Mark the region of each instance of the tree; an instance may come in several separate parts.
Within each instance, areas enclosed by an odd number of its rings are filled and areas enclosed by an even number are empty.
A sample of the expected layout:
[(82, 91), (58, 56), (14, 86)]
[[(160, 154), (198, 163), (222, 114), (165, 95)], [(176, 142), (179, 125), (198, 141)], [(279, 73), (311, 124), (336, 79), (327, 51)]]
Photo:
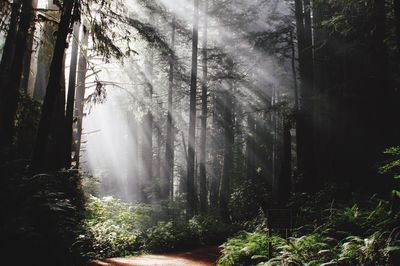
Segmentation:
[[(56, 133), (51, 131), (54, 124), (54, 115), (60, 107), (56, 105), (57, 103), (57, 98), (59, 98), (62, 91), (61, 79), (62, 79), (64, 56), (67, 45), (67, 39), (68, 35), (72, 30), (74, 22), (79, 18), (79, 11), (78, 2), (74, 0), (65, 0), (63, 4), (62, 13), (58, 27), (57, 36), (50, 71), (49, 81), (46, 91), (46, 95), (43, 103), (41, 119), (40, 119), (36, 143), (32, 157), (31, 164), (31, 170), (34, 172), (61, 168), (66, 165), (63, 156), (57, 152), (53, 152), (56, 154), (49, 154), (48, 152), (49, 138)], [(51, 137), (56, 139), (61, 137), (56, 135)]]
[(313, 136), (313, 122), (312, 118), (313, 110), (313, 68), (312, 45), (312, 41), (311, 8), (310, 1), (295, 0), (295, 9), (298, 49), (299, 58), (300, 86), (300, 108), (297, 119), (297, 127), (298, 167), (303, 176), (303, 189), (313, 191), (317, 189), (319, 185), (313, 171), (313, 143), (310, 136)]
[[(11, 6), (11, 12), (10, 19), (8, 27), (6, 39), (4, 44), (0, 66), (0, 81), (1, 89), (0, 93), (5, 93), (5, 88), (4, 86), (7, 78), (10, 75), (11, 65), (13, 61), (15, 48), (15, 43), (18, 30), (18, 24), (20, 13), (20, 9), (23, 1), (15, 1)], [(3, 102), (6, 98), (2, 95), (1, 99)], [(2, 101), (1, 105), (3, 108), (4, 104)]]
[(231, 181), (233, 165), (233, 152), (234, 140), (233, 117), (233, 95), (232, 97), (233, 89), (233, 63), (232, 59), (228, 58), (227, 60), (228, 76), (227, 85), (223, 88), (222, 115), (222, 120), (224, 135), (224, 142), (223, 165), (221, 183), (220, 195), (219, 200), (221, 217), (226, 220), (229, 220), (229, 216), (228, 207), (230, 195), (231, 185)]
[(200, 182), (200, 212), (204, 214), (207, 210), (207, 190), (206, 167), (206, 143), (207, 127), (208, 105), (208, 87), (207, 82), (208, 68), (207, 64), (208, 56), (208, 42), (207, 38), (208, 28), (208, 0), (204, 0), (203, 34), (202, 51), (202, 66), (203, 70), (202, 83), (202, 93), (201, 97), (202, 103), (201, 123), (200, 142), (200, 171), (199, 176)]
[(153, 115), (152, 111), (153, 93), (153, 63), (154, 57), (153, 51), (150, 51), (150, 55), (146, 59), (145, 65), (146, 71), (145, 75), (146, 85), (146, 99), (149, 106), (147, 112), (143, 118), (143, 132), (142, 155), (143, 169), (142, 176), (144, 184), (142, 193), (144, 202), (149, 202), (154, 195), (154, 189), (156, 185), (153, 178)]
[[(14, 132), (15, 115), (16, 115), (20, 93), (20, 88), (22, 76), (24, 58), (25, 52), (28, 48), (29, 31), (33, 17), (33, 13), (32, 0), (23, 0), (22, 2), (21, 13), (18, 25), (18, 31), (15, 37), (15, 47), (14, 51), (22, 51), (17, 53), (12, 54), (13, 50), (11, 47), (6, 49), (11, 52), (10, 57), (10, 69), (7, 74), (7, 57), (3, 59), (6, 60), (4, 68), (5, 70), (4, 75), (8, 74), (7, 76), (3, 76), (4, 79), (0, 80), (0, 90), (2, 93), (2, 110), (0, 110), (0, 137), (1, 147), (6, 147), (11, 145), (13, 140)], [(14, 29), (14, 25), (10, 25), (10, 41), (13, 41)], [(13, 9), (18, 8), (18, 3), (17, 1)], [(13, 21), (15, 18), (11, 17)], [(11, 14), (14, 16), (17, 14)]]
[(195, 143), (196, 115), (197, 76), (197, 72), (198, 42), (198, 35), (199, 13), (199, 0), (194, 0), (193, 30), (192, 51), (192, 66), (191, 71), (190, 94), (190, 110), (189, 123), (188, 146), (188, 151), (187, 174), (187, 189), (188, 215), (193, 216), (196, 212), (197, 198), (195, 186)]
[(76, 167), (79, 167), (80, 160), (81, 146), (83, 120), (84, 112), (83, 114), (84, 106), (85, 90), (87, 67), (87, 56), (88, 34), (87, 28), (84, 24), (82, 32), (82, 39), (80, 51), (79, 55), (77, 80), (76, 93), (75, 100), (76, 98), (75, 111), (74, 115), (76, 118), (76, 122), (74, 139), (73, 143), (75, 144), (74, 149), (74, 160)]
[[(173, 196), (173, 189), (174, 167), (174, 135), (173, 106), (173, 99), (174, 77), (175, 56), (172, 51), (170, 55), (169, 70), (168, 101), (166, 137), (166, 146), (165, 155), (166, 161), (165, 170), (164, 177), (165, 175), (164, 193), (164, 197), (169, 197), (172, 202)], [(173, 50), (175, 46), (175, 38), (176, 24), (174, 16), (171, 23), (171, 50)]]
[(76, 84), (77, 69), (79, 44), (79, 39), (80, 23), (75, 22), (73, 29), (73, 35), (70, 68), (67, 103), (66, 110), (66, 127), (67, 127), (65, 144), (66, 146), (65, 151), (66, 163), (66, 167), (70, 167), (72, 159), (73, 137), (74, 112), (75, 106)]

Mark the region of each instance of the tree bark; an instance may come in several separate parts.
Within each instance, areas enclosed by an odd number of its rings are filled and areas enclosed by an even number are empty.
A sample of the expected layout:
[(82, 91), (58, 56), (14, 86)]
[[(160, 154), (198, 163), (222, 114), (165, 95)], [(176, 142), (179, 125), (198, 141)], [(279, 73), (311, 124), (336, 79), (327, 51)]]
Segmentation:
[(152, 110), (153, 106), (153, 95), (154, 85), (153, 81), (154, 61), (154, 54), (153, 47), (149, 47), (149, 53), (146, 57), (145, 62), (145, 77), (147, 85), (146, 95), (145, 96), (147, 101), (148, 107), (147, 105), (148, 110), (143, 119), (143, 133), (142, 154), (143, 174), (142, 172), (143, 183), (142, 195), (144, 203), (150, 203), (151, 200), (155, 198), (156, 190), (157, 185), (153, 177), (154, 172), (153, 171), (153, 125), (154, 119)]
[[(174, 167), (174, 138), (175, 140), (173, 129), (174, 129), (173, 112), (173, 97), (174, 79), (174, 75), (175, 57), (173, 52), (170, 56), (169, 69), (169, 76), (168, 99), (168, 111), (167, 118), (166, 141), (166, 155), (165, 153), (166, 160), (165, 181), (164, 179), (165, 184), (164, 193), (163, 191), (164, 197), (169, 197), (170, 201), (174, 200), (173, 199), (173, 189)], [(174, 52), (175, 44), (175, 30), (176, 32), (175, 18), (173, 18), (171, 25), (171, 48)]]
[(190, 112), (189, 123), (188, 146), (188, 152), (187, 175), (187, 191), (188, 217), (193, 216), (197, 211), (197, 198), (195, 186), (195, 143), (196, 115), (197, 74), (197, 70), (198, 44), (198, 35), (199, 13), (199, 0), (194, 0), (193, 30), (192, 51), (192, 68), (191, 73), (190, 96)]
[(399, 55), (400, 53), (400, 0), (393, 0), (393, 5), (395, 17), (396, 31), (396, 36), (397, 48)]
[(312, 140), (313, 132), (313, 66), (311, 13), (310, 8), (311, 8), (309, 0), (304, 0), (304, 6), (301, 0), (295, 0), (295, 11), (296, 19), (299, 62), (301, 100), (300, 109), (297, 118), (297, 150), (298, 166), (299, 172), (303, 175), (302, 179), (302, 190), (309, 191), (314, 191), (318, 189), (320, 185), (313, 170), (314, 165), (313, 142)]
[(200, 175), (199, 179), (200, 187), (200, 213), (205, 214), (207, 211), (207, 194), (206, 171), (206, 143), (207, 125), (208, 95), (208, 88), (207, 81), (208, 69), (207, 60), (208, 54), (207, 50), (208, 42), (208, 0), (204, 0), (204, 17), (203, 32), (202, 55), (202, 66), (203, 70), (202, 83), (202, 108), (201, 121), (200, 144)]
[(249, 179), (255, 179), (257, 175), (255, 167), (256, 158), (255, 153), (255, 138), (256, 132), (255, 121), (252, 113), (247, 114), (247, 126), (246, 147), (246, 178)]
[(291, 136), (290, 131), (291, 127), (289, 118), (284, 116), (283, 121), (283, 146), (282, 159), (279, 183), (278, 187), (279, 187), (278, 193), (279, 197), (279, 202), (281, 206), (284, 206), (287, 202), (290, 196), (291, 188), (291, 167)]
[[(15, 1), (12, 5), (11, 16), (6, 38), (4, 45), (3, 50), (0, 66), (0, 83), (1, 89), (0, 91), (1, 95), (0, 99), (2, 109), (4, 105), (5, 96), (3, 95), (5, 88), (5, 81), (9, 78), (10, 74), (11, 66), (13, 61), (15, 48), (15, 44), (18, 30), (18, 23), (20, 15), (20, 9), (23, 1)], [(0, 112), (3, 113), (3, 111)]]
[[(52, 58), (50, 57), (54, 52), (54, 46), (56, 41), (56, 37), (53, 33), (57, 31), (57, 26), (50, 22), (43, 22), (43, 26), (42, 26), (40, 46), (38, 54), (37, 69), (36, 76), (33, 93), (33, 99), (37, 101), (43, 102), (46, 93), (45, 91), (49, 77), (50, 67)], [(57, 12), (53, 11), (47, 11), (46, 13), (54, 18), (59, 19), (60, 15), (58, 11)], [(53, 0), (47, 0), (48, 7), (52, 9), (57, 10), (58, 8), (53, 2)]]
[(9, 74), (2, 83), (0, 90), (2, 93), (2, 108), (0, 116), (0, 147), (7, 147), (11, 145), (13, 141), (16, 114), (20, 95), (20, 88), (22, 76), (24, 56), (28, 48), (28, 36), (29, 30), (32, 20), (32, 0), (22, 0), (22, 9), (18, 27), (18, 32), (16, 36), (15, 43), (15, 52), (12, 58), (12, 62)]
[(65, 146), (66, 144), (65, 153), (66, 166), (70, 168), (72, 159), (73, 133), (74, 111), (75, 102), (76, 82), (78, 57), (79, 43), (79, 39), (80, 23), (75, 22), (73, 32), (72, 46), (70, 67), (67, 99), (66, 114), (66, 128), (67, 126)]
[(213, 102), (212, 127), (213, 131), (212, 132), (212, 137), (211, 142), (212, 140), (211, 151), (211, 159), (212, 163), (211, 167), (212, 171), (211, 171), (210, 194), (210, 213), (211, 211), (215, 214), (218, 214), (219, 204), (219, 198), (221, 169), (220, 156), (221, 150), (220, 146), (223, 140), (221, 140), (220, 135), (220, 127), (219, 118), (221, 111), (221, 97), (219, 91), (214, 90)]
[(223, 103), (223, 118), (224, 141), (224, 157), (222, 173), (220, 195), (220, 212), (221, 216), (225, 221), (229, 221), (229, 211), (228, 207), (230, 195), (231, 179), (232, 175), (233, 163), (233, 150), (234, 140), (232, 107), (233, 103), (232, 96), (232, 81), (230, 81), (229, 88), (225, 92)]
[(31, 163), (31, 169), (33, 172), (37, 172), (45, 170), (55, 170), (62, 166), (63, 162), (59, 161), (61, 158), (53, 158), (56, 160), (48, 160), (47, 152), (50, 134), (54, 123), (54, 116), (58, 111), (56, 108), (60, 105), (57, 105), (57, 101), (62, 91), (62, 78), (65, 49), (67, 48), (67, 38), (72, 29), (73, 23), (73, 15), (75, 0), (65, 0), (64, 3), (63, 10), (59, 24), (56, 42), (51, 65), (48, 85), (46, 90), (46, 94), (42, 108), (42, 112), (35, 146)]
[(73, 143), (75, 144), (74, 153), (74, 161), (77, 168), (79, 167), (80, 159), (81, 142), (82, 134), (83, 120), (84, 112), (83, 114), (84, 107), (85, 89), (86, 85), (87, 61), (87, 56), (88, 34), (87, 30), (85, 26), (83, 26), (81, 47), (79, 55), (78, 70), (77, 80), (76, 93), (75, 116), (77, 120), (76, 123), (75, 135)]
[[(23, 68), (21, 84), (21, 90), (27, 95), (29, 95), (32, 88), (30, 82), (32, 82), (31, 65), (33, 49), (35, 31), (36, 29), (36, 24), (32, 19), (30, 27), (30, 31), (27, 36), (28, 48), (26, 52), (24, 57)], [(32, 3), (32, 8), (35, 9), (37, 8), (38, 0), (33, 0)], [(34, 17), (36, 12), (32, 11), (33, 12), (32, 17)]]

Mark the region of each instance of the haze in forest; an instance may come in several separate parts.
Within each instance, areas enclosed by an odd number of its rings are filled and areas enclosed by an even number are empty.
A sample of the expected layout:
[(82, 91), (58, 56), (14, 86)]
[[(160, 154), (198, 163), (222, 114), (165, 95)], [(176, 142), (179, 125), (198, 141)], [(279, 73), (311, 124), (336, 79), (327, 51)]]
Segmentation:
[[(139, 184), (140, 166), (146, 163), (140, 155), (140, 148), (134, 140), (144, 134), (136, 123), (142, 120), (146, 107), (140, 106), (146, 101), (144, 91), (143, 83), (147, 80), (155, 79), (156, 84), (153, 105), (159, 105), (165, 108), (167, 85), (162, 79), (167, 80), (166, 74), (158, 70), (155, 77), (143, 71), (147, 53), (147, 46), (138, 40), (133, 45), (138, 53), (120, 63), (114, 60), (112, 64), (96, 64), (96, 71), (101, 70), (96, 77), (107, 84), (107, 98), (103, 103), (90, 106), (84, 120), (84, 136), (85, 141), (82, 166), (100, 180), (100, 189), (104, 195), (112, 194), (120, 198), (130, 201), (139, 200), (135, 194), (139, 191), (132, 191), (132, 184)], [(286, 88), (293, 86), (293, 79), (290, 75), (290, 65), (287, 58), (280, 54), (271, 54), (259, 49), (252, 49), (252, 45), (247, 35), (263, 30), (273, 31), (285, 25), (285, 19), (290, 13), (289, 4), (282, 1), (258, 2), (249, 3), (241, 1), (236, 1), (229, 6), (230, 11), (237, 16), (243, 16), (249, 9), (252, 13), (250, 20), (245, 24), (231, 24), (215, 15), (209, 15), (208, 38), (210, 49), (219, 49), (236, 62), (236, 73), (245, 77), (246, 81), (266, 95), (274, 93), (281, 94), (285, 97), (293, 98), (294, 91)], [(171, 11), (187, 30), (191, 30), (193, 7), (191, 1), (179, 1), (159, 1), (155, 3)], [(175, 168), (184, 166), (180, 162), (184, 160), (185, 153), (182, 141), (181, 134), (187, 139), (188, 118), (187, 107), (183, 106), (182, 110), (176, 110), (175, 120), (178, 125), (176, 145), (177, 153)], [(236, 100), (247, 109), (249, 103), (255, 104), (250, 108), (261, 108), (263, 104), (249, 88), (249, 84), (241, 85), (236, 88), (237, 94)], [(148, 10), (136, 1), (131, 1), (128, 6), (128, 11), (139, 15), (141, 19), (147, 21), (160, 32), (165, 29), (165, 21), (155, 21), (161, 19), (148, 17)], [(188, 46), (182, 43), (174, 50), (183, 61), (190, 56)], [(175, 103), (184, 105), (187, 87), (183, 86), (176, 92), (178, 99)], [(175, 176), (175, 189), (180, 179), (183, 172)], [(160, 121), (155, 127), (164, 127), (164, 122)], [(264, 101), (273, 101), (270, 97), (265, 96)], [(165, 110), (161, 110), (157, 115), (165, 115)], [(201, 38), (202, 25), (200, 25), (200, 36)], [(202, 9), (199, 16), (204, 16)], [(171, 38), (166, 34), (165, 39)], [(156, 57), (155, 62), (161, 59)], [(157, 140), (153, 139), (155, 146)]]

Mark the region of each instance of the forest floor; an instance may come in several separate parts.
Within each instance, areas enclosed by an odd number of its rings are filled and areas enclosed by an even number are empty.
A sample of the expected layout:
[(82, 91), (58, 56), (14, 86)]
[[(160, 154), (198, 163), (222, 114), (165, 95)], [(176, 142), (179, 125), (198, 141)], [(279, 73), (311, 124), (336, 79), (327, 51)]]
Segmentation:
[(210, 266), (215, 265), (220, 255), (220, 251), (218, 246), (210, 246), (189, 251), (185, 252), (174, 253), (160, 254), (155, 255), (153, 254), (137, 256), (133, 257), (117, 258), (107, 259), (99, 261), (93, 261), (91, 266), (155, 266)]

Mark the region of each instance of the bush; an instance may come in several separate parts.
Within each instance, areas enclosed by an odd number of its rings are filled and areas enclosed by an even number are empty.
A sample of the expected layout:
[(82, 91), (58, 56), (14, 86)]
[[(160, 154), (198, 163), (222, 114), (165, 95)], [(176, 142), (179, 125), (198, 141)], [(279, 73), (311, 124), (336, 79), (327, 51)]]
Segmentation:
[(262, 261), (266, 261), (269, 259), (268, 254), (268, 249), (269, 243), (277, 245), (283, 241), (278, 237), (269, 237), (263, 232), (242, 232), (236, 236), (231, 238), (225, 243), (221, 246), (222, 248), (222, 255), (218, 261), (218, 265), (225, 266), (254, 265)]
[(217, 218), (212, 216), (202, 216), (198, 215), (200, 216), (195, 216), (191, 219), (188, 222), (189, 229), (192, 235), (198, 240), (200, 244), (204, 245), (209, 244), (219, 244), (221, 243), (234, 233), (238, 231), (239, 226), (232, 224), (227, 224), (223, 222)]
[(268, 189), (268, 185), (264, 183), (251, 180), (247, 180), (241, 184), (238, 188), (234, 189), (231, 195), (229, 206), (231, 216), (234, 221), (243, 222), (251, 220), (257, 217), (261, 212), (265, 212), (267, 206), (272, 204), (271, 194)]
[(112, 197), (97, 198), (93, 196), (90, 196), (86, 205), (87, 217), (84, 222), (84, 227), (86, 230), (86, 234), (81, 236), (80, 240), (82, 244), (89, 241), (89, 246), (84, 244), (86, 254), (91, 257), (101, 257), (99, 258), (131, 255), (138, 251), (141, 245), (140, 236), (144, 227), (150, 223), (151, 219), (151, 208), (144, 205), (133, 206)]
[[(380, 173), (385, 174), (391, 174), (396, 181), (400, 180), (400, 146), (397, 146), (386, 149), (383, 154), (390, 156), (390, 160), (385, 164), (380, 167)], [(395, 186), (392, 192), (394, 196), (400, 198), (400, 187), (398, 182), (396, 182)]]
[(279, 253), (276, 257), (269, 261), (270, 264), (275, 265), (320, 265), (325, 262), (330, 261), (334, 256), (334, 248), (328, 243), (332, 243), (331, 240), (319, 234), (315, 233), (314, 234), (306, 235), (297, 238), (293, 237), (289, 238), (288, 240), (283, 242), (285, 244), (278, 245), (276, 248)]
[(190, 231), (187, 223), (183, 222), (176, 222), (170, 221), (168, 222), (160, 222), (155, 226), (147, 230), (145, 242), (144, 247), (145, 250), (155, 252), (161, 252), (197, 246), (199, 245), (198, 239), (193, 236)]
[(180, 219), (167, 222), (161, 221), (155, 226), (146, 231), (144, 248), (148, 251), (156, 252), (160, 252), (174, 250), (181, 250), (204, 245), (219, 244), (225, 240), (228, 236), (233, 234), (237, 227), (226, 224), (214, 217), (210, 216), (195, 216), (189, 220)]

